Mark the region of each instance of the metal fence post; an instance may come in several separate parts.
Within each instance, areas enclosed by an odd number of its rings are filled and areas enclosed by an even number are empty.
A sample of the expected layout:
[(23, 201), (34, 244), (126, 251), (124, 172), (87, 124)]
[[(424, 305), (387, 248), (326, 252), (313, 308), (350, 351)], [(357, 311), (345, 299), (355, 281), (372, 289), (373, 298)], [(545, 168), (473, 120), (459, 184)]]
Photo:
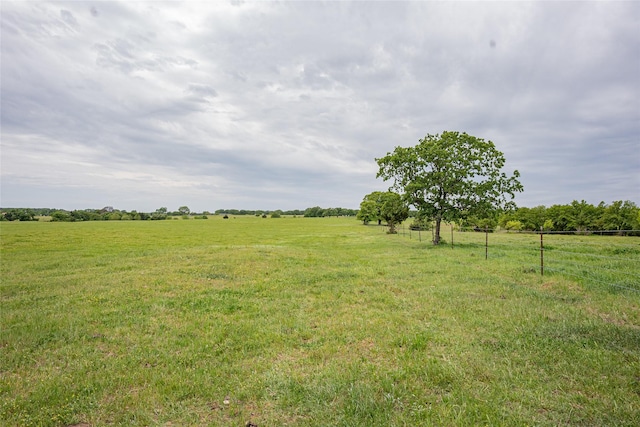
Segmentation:
[(453, 250), (454, 246), (454, 233), (453, 224), (452, 222), (450, 226), (451, 228), (451, 247)]
[(545, 275), (544, 274), (544, 253), (543, 234), (543, 227), (541, 227), (540, 230), (540, 266), (541, 276)]
[(485, 227), (485, 260), (488, 260), (488, 229), (489, 228)]

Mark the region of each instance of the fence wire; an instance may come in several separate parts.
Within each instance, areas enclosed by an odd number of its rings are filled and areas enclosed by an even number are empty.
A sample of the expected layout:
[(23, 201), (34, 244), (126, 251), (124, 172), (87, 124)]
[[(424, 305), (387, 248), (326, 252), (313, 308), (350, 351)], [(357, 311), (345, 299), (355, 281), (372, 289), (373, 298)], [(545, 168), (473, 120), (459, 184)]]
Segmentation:
[[(440, 232), (445, 245), (453, 248), (482, 249), (485, 259), (516, 258), (524, 262), (529, 270), (537, 270), (542, 275), (554, 274), (569, 277), (585, 284), (603, 285), (622, 290), (640, 293), (640, 230), (623, 230), (627, 233), (636, 235), (620, 236), (620, 230), (601, 230), (594, 232), (573, 232), (544, 232), (540, 233), (528, 232), (509, 233), (501, 232), (492, 233), (478, 230), (452, 232), (444, 226)], [(427, 243), (431, 241), (432, 230), (421, 230), (421, 241)], [(414, 238), (418, 237), (417, 231), (402, 229), (402, 235)]]

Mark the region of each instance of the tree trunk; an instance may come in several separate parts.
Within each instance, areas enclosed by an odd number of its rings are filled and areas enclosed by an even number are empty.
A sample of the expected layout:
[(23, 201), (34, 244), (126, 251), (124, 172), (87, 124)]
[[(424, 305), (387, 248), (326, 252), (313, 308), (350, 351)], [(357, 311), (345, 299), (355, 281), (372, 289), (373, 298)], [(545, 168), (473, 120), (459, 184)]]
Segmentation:
[(440, 237), (441, 221), (442, 219), (440, 215), (437, 215), (435, 219), (435, 234), (433, 242), (434, 245), (438, 245), (440, 242)]

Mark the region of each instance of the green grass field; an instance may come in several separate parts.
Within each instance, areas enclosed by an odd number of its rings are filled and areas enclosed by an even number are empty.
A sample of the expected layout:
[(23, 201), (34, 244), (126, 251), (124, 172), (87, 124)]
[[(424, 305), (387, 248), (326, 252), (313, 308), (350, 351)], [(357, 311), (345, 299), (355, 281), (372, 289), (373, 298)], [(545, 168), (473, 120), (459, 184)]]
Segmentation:
[[(592, 263), (593, 271), (621, 271), (631, 289), (640, 277), (640, 239), (631, 237), (549, 236), (547, 259), (552, 270), (540, 277), (538, 235), (491, 234), (487, 261), (483, 233), (455, 233), (453, 249), (448, 245), (433, 248), (425, 234), (386, 235), (381, 228), (346, 218), (212, 218), (208, 220), (91, 222), (87, 223), (1, 223), (0, 364), (0, 424), (10, 426), (192, 425), (257, 426), (576, 425), (640, 426), (640, 291), (610, 286), (606, 276), (584, 281), (580, 269)], [(581, 258), (573, 250), (598, 257)]]

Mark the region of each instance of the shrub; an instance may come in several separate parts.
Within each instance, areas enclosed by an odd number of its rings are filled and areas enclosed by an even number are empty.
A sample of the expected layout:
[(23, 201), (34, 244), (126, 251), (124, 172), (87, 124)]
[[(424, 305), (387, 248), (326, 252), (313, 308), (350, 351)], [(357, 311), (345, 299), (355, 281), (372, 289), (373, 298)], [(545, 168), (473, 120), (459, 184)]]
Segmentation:
[(510, 230), (518, 231), (522, 230), (523, 226), (523, 225), (520, 221), (514, 220), (510, 220), (512, 221), (507, 221), (506, 226), (505, 224), (505, 229)]
[(430, 229), (432, 223), (425, 218), (423, 218), (415, 217), (409, 227), (412, 230), (426, 230)]

